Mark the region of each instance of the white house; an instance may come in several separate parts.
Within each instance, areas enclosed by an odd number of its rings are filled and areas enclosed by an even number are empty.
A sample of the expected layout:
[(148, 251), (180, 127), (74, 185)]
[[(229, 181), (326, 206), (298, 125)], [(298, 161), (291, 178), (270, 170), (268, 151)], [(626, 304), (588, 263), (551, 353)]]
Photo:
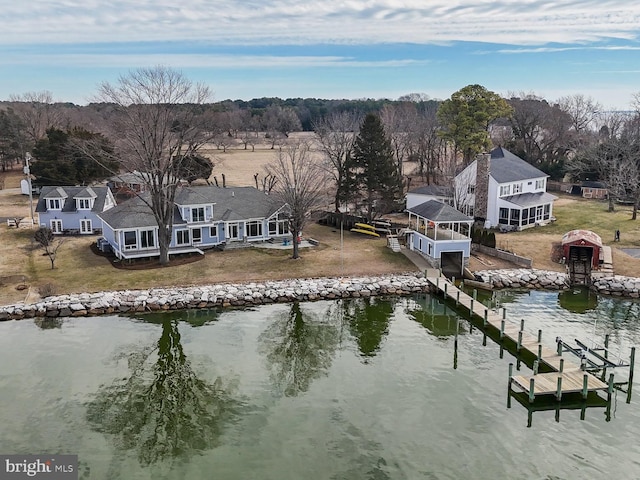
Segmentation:
[(459, 210), (473, 217), (478, 221), (483, 221), (486, 228), (498, 227), (504, 230), (518, 230), (548, 223), (553, 220), (553, 203), (557, 197), (546, 192), (548, 175), (502, 147), (497, 147), (488, 154), (481, 154), (454, 179), (455, 189)]
[(430, 200), (435, 200), (450, 205), (452, 205), (453, 200), (452, 189), (451, 187), (436, 185), (424, 185), (411, 190), (406, 195), (406, 209), (410, 209), (414, 207)]

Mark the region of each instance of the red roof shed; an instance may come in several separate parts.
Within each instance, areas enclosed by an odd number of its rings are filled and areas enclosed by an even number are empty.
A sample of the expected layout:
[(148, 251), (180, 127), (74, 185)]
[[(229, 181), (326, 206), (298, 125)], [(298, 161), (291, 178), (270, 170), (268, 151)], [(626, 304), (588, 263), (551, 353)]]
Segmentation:
[(592, 231), (584, 230), (573, 230), (564, 234), (562, 238), (562, 244), (563, 254), (566, 259), (570, 258), (571, 247), (592, 248), (592, 254), (591, 259), (592, 261), (592, 268), (598, 268), (599, 264), (600, 254), (602, 247), (602, 242), (601, 237)]

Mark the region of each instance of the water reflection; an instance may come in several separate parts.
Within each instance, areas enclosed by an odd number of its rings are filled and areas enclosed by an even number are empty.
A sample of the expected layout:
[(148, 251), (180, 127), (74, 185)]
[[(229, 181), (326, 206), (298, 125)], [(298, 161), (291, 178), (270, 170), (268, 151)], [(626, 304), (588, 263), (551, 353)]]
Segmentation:
[(141, 464), (148, 465), (163, 460), (185, 460), (197, 453), (217, 446), (225, 424), (234, 419), (242, 403), (234, 397), (236, 385), (219, 377), (211, 384), (196, 375), (183, 349), (177, 319), (166, 318), (161, 322), (162, 332), (156, 346), (147, 348), (141, 347), (119, 357), (128, 362), (129, 376), (101, 387), (87, 407), (87, 420), (96, 431), (111, 435), (117, 448), (123, 451), (134, 450)]
[(388, 335), (389, 322), (395, 306), (397, 299), (388, 299), (377, 297), (363, 298), (348, 301), (342, 301), (343, 321), (348, 325), (349, 331), (356, 341), (361, 355), (365, 357), (371, 357), (376, 355), (380, 348), (383, 340)]
[(414, 320), (419, 323), (435, 336), (439, 337), (454, 336), (460, 333), (459, 326), (459, 321), (457, 313), (435, 298), (427, 295), (420, 298), (415, 298), (414, 301), (408, 303), (407, 314)]
[(34, 319), (34, 323), (40, 328), (44, 330), (61, 328), (63, 323), (63, 319), (59, 317), (38, 317)]
[(559, 293), (558, 298), (559, 305), (566, 310), (575, 313), (583, 313), (596, 309), (598, 305), (598, 297), (596, 293), (592, 291), (587, 287), (581, 286), (583, 287), (573, 287)]
[(260, 336), (261, 352), (266, 358), (271, 380), (280, 394), (290, 397), (296, 396), (307, 391), (314, 380), (327, 375), (340, 340), (340, 331), (336, 313), (329, 308), (325, 315), (319, 316), (296, 301), (291, 306), (288, 314), (275, 319)]

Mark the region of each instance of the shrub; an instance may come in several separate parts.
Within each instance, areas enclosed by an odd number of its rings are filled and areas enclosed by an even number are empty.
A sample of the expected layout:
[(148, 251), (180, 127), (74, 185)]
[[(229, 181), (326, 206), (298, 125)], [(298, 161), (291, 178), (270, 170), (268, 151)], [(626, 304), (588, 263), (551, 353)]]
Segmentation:
[(41, 285), (38, 287), (38, 291), (39, 295), (43, 298), (51, 296), (56, 294), (57, 292), (57, 288), (54, 284), (50, 283), (46, 283), (46, 284)]

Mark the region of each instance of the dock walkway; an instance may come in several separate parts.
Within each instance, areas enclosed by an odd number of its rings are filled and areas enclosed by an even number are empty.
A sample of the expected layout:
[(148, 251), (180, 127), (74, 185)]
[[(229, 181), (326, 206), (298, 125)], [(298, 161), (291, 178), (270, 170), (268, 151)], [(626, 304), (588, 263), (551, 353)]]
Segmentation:
[[(481, 303), (458, 288), (446, 278), (440, 275), (438, 270), (426, 270), (426, 276), (428, 281), (444, 299), (450, 299), (467, 310), (471, 316), (475, 316), (480, 319), (485, 327), (495, 328), (499, 333), (501, 339), (505, 338), (515, 343), (518, 353), (527, 353), (537, 358), (537, 363), (534, 367), (534, 375), (528, 376), (514, 376), (509, 371), (510, 383), (516, 385), (529, 396), (529, 401), (533, 402), (536, 396), (555, 395), (559, 401), (563, 394), (574, 393), (581, 393), (585, 399), (589, 392), (593, 392), (612, 389), (613, 373), (608, 384), (582, 369), (582, 359), (574, 356), (562, 357), (566, 344), (559, 340), (559, 347), (555, 350), (542, 344), (542, 332), (538, 331), (537, 336), (524, 331), (524, 320), (517, 324), (506, 319), (506, 311), (503, 307), (497, 313)], [(544, 364), (549, 373), (537, 373), (538, 367)], [(580, 351), (569, 348), (574, 354)]]

